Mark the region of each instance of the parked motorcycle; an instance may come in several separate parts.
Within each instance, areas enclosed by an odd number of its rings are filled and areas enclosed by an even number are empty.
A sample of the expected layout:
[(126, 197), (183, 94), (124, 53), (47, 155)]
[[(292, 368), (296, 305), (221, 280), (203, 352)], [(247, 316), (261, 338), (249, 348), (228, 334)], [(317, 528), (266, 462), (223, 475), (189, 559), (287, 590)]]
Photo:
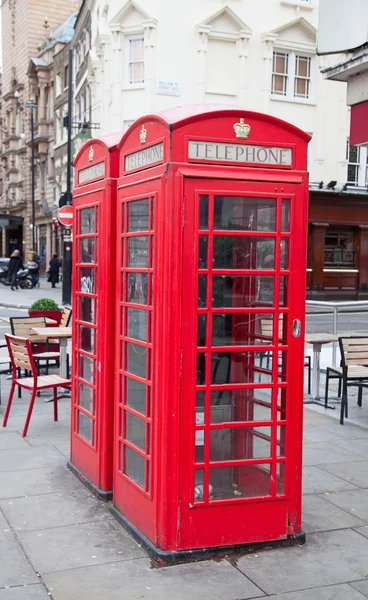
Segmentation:
[(17, 274), (17, 283), (21, 289), (30, 289), (34, 286), (33, 285), (32, 279), (29, 273), (29, 269), (27, 267), (19, 270)]

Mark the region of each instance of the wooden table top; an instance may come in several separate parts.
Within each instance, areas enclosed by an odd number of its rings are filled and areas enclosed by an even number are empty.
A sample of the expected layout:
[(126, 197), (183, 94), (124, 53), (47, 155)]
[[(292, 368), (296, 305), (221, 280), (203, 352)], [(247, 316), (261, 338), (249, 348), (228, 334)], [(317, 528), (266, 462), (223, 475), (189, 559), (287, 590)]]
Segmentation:
[(317, 334), (307, 334), (305, 337), (305, 342), (310, 344), (321, 343), (319, 344), (324, 344), (338, 341), (338, 336), (332, 334), (324, 333), (321, 333)]
[(39, 328), (37, 327), (32, 329), (36, 334), (42, 337), (49, 338), (65, 338), (63, 337), (70, 338), (72, 335), (72, 327), (53, 327)]
[[(56, 325), (57, 323), (57, 321), (53, 319), (46, 317), (45, 320), (47, 324), (52, 325)], [(10, 323), (10, 318), (8, 317), (0, 317), (0, 321), (4, 322), (5, 323)]]

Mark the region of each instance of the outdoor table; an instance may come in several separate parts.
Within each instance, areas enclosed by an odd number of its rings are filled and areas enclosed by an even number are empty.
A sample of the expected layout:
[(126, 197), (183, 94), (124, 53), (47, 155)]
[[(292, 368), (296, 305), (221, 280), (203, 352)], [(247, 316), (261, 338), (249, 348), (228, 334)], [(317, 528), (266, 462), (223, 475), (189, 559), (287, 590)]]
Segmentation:
[[(59, 339), (60, 345), (60, 376), (67, 379), (67, 340), (72, 337), (72, 327), (56, 327), (36, 328), (38, 327), (31, 329), (38, 335), (47, 338)], [(70, 393), (67, 391), (63, 391), (57, 398), (70, 397)], [(53, 401), (53, 397), (45, 399), (45, 402), (49, 402)]]
[[(46, 317), (45, 316), (45, 320), (46, 324), (51, 325), (57, 325), (57, 321), (53, 319)], [(6, 323), (10, 324), (10, 317), (0, 317), (0, 321)]]
[[(319, 401), (321, 400), (319, 395), (320, 383), (320, 357), (322, 345), (338, 341), (338, 336), (331, 334), (326, 334), (323, 333), (319, 334), (305, 335), (305, 342), (313, 346), (313, 354), (312, 377), (312, 381), (311, 400), (305, 402), (306, 404), (310, 403), (317, 404), (324, 406), (324, 402)], [(328, 408), (333, 408), (335, 407), (328, 406)]]

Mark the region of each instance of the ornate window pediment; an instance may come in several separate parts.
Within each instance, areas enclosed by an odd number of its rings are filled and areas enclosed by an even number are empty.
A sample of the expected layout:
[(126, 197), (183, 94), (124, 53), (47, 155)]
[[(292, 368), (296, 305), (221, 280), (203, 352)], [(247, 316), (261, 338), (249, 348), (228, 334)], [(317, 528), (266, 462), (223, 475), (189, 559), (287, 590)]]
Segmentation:
[(285, 24), (263, 35), (262, 37), (264, 41), (272, 41), (279, 48), (297, 50), (314, 54), (316, 53), (317, 30), (304, 18), (302, 17)]
[(197, 31), (200, 33), (205, 33), (212, 38), (234, 40), (242, 38), (249, 38), (253, 32), (232, 9), (226, 6), (197, 26)]
[(149, 23), (155, 24), (155, 20), (149, 15), (133, 0), (129, 0), (125, 5), (115, 16), (109, 23), (110, 29), (114, 31), (120, 31), (126, 35), (133, 34), (143, 30), (144, 27)]

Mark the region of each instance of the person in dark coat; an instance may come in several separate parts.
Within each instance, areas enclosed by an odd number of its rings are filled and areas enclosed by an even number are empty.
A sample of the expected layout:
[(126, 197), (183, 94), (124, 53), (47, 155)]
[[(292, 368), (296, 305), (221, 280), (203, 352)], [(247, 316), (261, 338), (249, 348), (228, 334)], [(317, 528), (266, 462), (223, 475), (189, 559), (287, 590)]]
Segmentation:
[(49, 275), (48, 282), (51, 282), (52, 286), (52, 288), (55, 288), (57, 283), (59, 282), (59, 276), (60, 262), (58, 258), (57, 254), (54, 254), (52, 259), (50, 260), (49, 265)]
[(11, 255), (8, 268), (8, 279), (11, 283), (11, 289), (14, 290), (14, 285), (16, 289), (18, 289), (17, 278), (17, 274), (19, 270), (24, 268), (22, 260), (20, 254), (20, 250), (15, 250)]

